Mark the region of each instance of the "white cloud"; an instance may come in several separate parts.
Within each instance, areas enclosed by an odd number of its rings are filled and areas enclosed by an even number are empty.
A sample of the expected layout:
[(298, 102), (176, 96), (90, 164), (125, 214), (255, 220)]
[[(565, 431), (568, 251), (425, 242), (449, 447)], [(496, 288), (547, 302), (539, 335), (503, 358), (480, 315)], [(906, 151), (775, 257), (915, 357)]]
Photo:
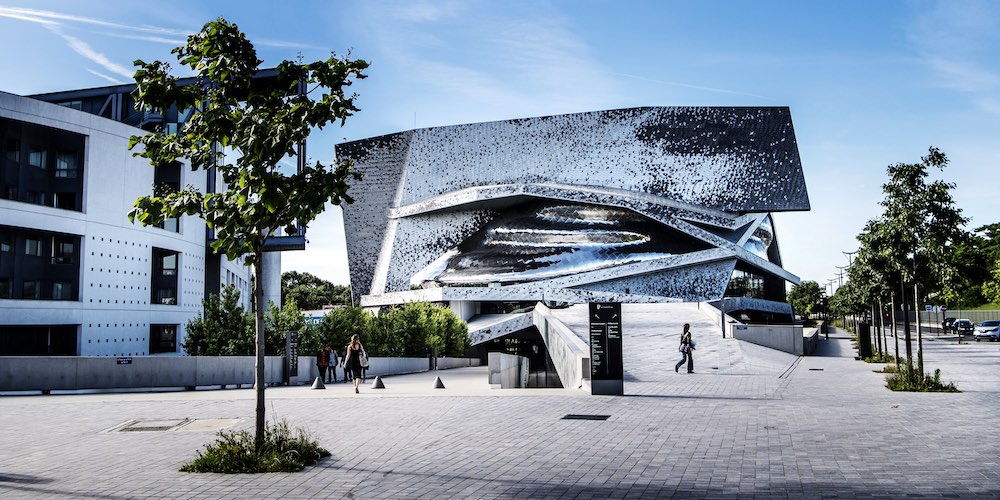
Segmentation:
[(46, 25), (57, 25), (60, 23), (34, 15), (22, 12), (17, 9), (12, 9), (4, 7), (0, 7), (0, 17), (6, 17)]
[(95, 50), (87, 43), (77, 38), (67, 34), (58, 26), (46, 25), (48, 29), (62, 38), (66, 41), (69, 47), (80, 55), (113, 73), (128, 79), (133, 78), (134, 71), (112, 61), (103, 54)]
[(178, 46), (184, 44), (187, 39), (183, 37), (171, 38), (163, 36), (134, 34), (130, 33), (118, 33), (105, 31), (95, 33), (100, 35), (118, 38), (133, 40), (167, 44), (173, 46)]
[(146, 25), (129, 25), (111, 22), (93, 18), (49, 11), (26, 8), (0, 6), (0, 16), (11, 17), (44, 24), (65, 24), (58, 21), (68, 21), (72, 23), (87, 24), (113, 28), (144, 32), (177, 35), (188, 35), (186, 31)]
[(738, 95), (747, 96), (772, 101), (776, 100), (775, 99), (757, 94), (733, 90), (705, 86), (676, 82), (653, 79), (640, 76), (623, 73), (612, 73), (614, 74), (630, 78), (659, 84), (705, 91)]
[(586, 110), (620, 98), (616, 80), (560, 12), (541, 2), (502, 5), (493, 3), (476, 4), (474, 9), (466, 3), (447, 2), (443, 3), (413, 3), (402, 9), (394, 5), (379, 10), (369, 8), (369, 22), (382, 55), (392, 59), (392, 65), (405, 68), (401, 76), (425, 87), (424, 94), (438, 92), (456, 98), (448, 100), (448, 105), (460, 110), (477, 110), (482, 119)]
[(1000, 72), (996, 69), (997, 47), (1000, 40), (1000, 9), (996, 2), (972, 1), (939, 1), (917, 16), (909, 27), (907, 34), (909, 40), (920, 58), (936, 77), (938, 85), (960, 92), (970, 94), (970, 102), (979, 109), (986, 112), (996, 114), (996, 107), (981, 103), (995, 103), (1000, 97)]
[(119, 84), (126, 83), (126, 81), (120, 80), (103, 73), (94, 70), (89, 68), (85, 70), (94, 75), (106, 80), (111, 83), (115, 84)]
[(392, 10), (390, 14), (396, 18), (401, 20), (418, 23), (421, 22), (434, 22), (442, 19), (456, 17), (462, 10), (465, 3), (456, 1), (440, 2), (418, 1), (412, 1), (401, 5), (397, 8)]

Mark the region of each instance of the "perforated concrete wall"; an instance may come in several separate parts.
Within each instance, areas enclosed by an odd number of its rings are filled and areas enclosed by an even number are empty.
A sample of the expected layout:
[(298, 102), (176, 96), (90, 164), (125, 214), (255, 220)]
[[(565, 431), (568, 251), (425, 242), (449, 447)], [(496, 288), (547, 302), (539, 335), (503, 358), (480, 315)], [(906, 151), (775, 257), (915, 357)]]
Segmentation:
[[(132, 224), (126, 217), (137, 197), (151, 192), (155, 171), (144, 158), (134, 158), (128, 150), (129, 137), (143, 131), (120, 123), (64, 107), (0, 92), (0, 118), (68, 130), (85, 136), (83, 210), (79, 212), (0, 199), (0, 220), (4, 225), (80, 236), (79, 301), (0, 299), (0, 325), (78, 325), (77, 354), (85, 356), (141, 356), (149, 353), (150, 325), (178, 325), (177, 352), (181, 352), (185, 324), (200, 312), (207, 278), (237, 285), (245, 300), (250, 294), (250, 271), (239, 262), (222, 259), (219, 276), (207, 277), (205, 227), (199, 219), (182, 216), (178, 232)], [(151, 279), (154, 247), (178, 253), (177, 282), (177, 304), (151, 304)], [(181, 167), (181, 184), (205, 189), (205, 174)]]

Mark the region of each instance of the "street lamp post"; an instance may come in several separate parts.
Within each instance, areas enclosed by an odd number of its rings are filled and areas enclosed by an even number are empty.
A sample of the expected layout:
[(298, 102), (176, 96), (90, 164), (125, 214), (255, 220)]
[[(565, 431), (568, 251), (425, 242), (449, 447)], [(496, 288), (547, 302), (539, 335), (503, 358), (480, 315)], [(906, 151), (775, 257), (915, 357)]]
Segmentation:
[[(848, 269), (849, 266), (835, 266), (838, 270), (837, 276), (838, 280), (838, 291), (843, 285), (843, 277), (845, 273), (845, 269)], [(843, 322), (845, 329), (847, 326), (846, 312), (843, 312), (842, 317)]]

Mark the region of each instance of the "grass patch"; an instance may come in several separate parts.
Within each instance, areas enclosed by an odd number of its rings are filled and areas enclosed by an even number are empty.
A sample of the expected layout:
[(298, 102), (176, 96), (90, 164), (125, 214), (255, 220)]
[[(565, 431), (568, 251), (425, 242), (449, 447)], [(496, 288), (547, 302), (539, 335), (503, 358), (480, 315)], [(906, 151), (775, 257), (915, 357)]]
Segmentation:
[(940, 369), (936, 369), (933, 376), (927, 375), (921, 378), (916, 369), (912, 368), (905, 364), (902, 365), (898, 365), (897, 370), (886, 378), (886, 387), (894, 391), (925, 392), (944, 392), (955, 393), (960, 392), (953, 383), (942, 383)]
[(865, 358), (863, 362), (870, 363), (896, 363), (896, 359), (893, 355), (886, 353), (874, 353), (873, 356)]
[(896, 373), (898, 370), (898, 365), (895, 363), (889, 363), (891, 364), (887, 364), (880, 370), (875, 370), (876, 373)]
[(199, 450), (197, 458), (181, 467), (180, 471), (185, 472), (236, 474), (241, 473), (297, 472), (331, 454), (308, 436), (305, 430), (299, 428), (293, 432), (286, 421), (282, 420), (271, 424), (265, 424), (265, 434), (264, 441), (260, 454), (255, 453), (254, 434), (246, 430), (235, 432), (220, 431), (215, 442), (206, 446), (204, 453)]

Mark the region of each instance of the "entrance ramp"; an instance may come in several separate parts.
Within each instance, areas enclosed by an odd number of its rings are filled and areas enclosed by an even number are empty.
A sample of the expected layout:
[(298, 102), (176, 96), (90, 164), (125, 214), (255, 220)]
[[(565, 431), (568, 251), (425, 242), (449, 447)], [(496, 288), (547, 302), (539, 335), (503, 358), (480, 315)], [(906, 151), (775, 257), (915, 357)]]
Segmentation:
[[(624, 376), (626, 381), (658, 381), (674, 375), (674, 365), (681, 358), (678, 349), (684, 323), (690, 324), (693, 338), (696, 342), (695, 371), (719, 373), (746, 373), (747, 369), (739, 343), (731, 339), (723, 339), (721, 330), (699, 303), (664, 303), (632, 304), (622, 304), (622, 327)], [(589, 309), (587, 303), (550, 311), (552, 315), (574, 333), (584, 344), (589, 346)]]

